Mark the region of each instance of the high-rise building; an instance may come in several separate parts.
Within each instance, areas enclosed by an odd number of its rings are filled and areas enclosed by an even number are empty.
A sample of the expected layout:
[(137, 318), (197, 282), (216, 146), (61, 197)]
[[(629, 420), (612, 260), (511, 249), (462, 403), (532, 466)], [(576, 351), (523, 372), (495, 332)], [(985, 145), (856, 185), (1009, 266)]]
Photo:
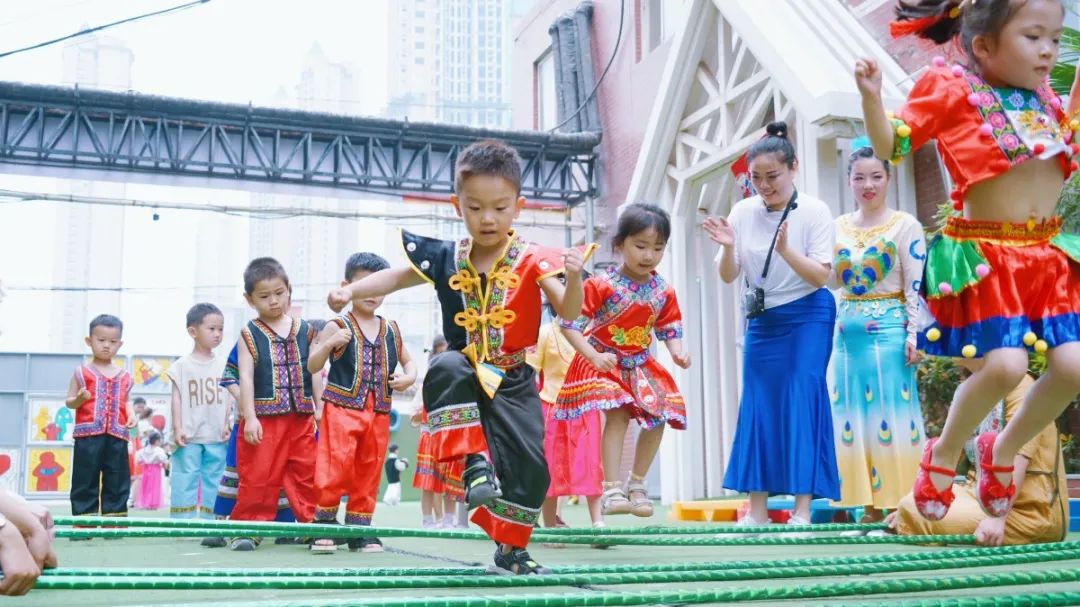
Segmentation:
[[(88, 286), (115, 287), (121, 285), (123, 270), (125, 213), (121, 208), (68, 204), (58, 208), (55, 221), (53, 283), (71, 289), (53, 293), (48, 348), (54, 352), (75, 352), (82, 351), (88, 320), (99, 313), (122, 314), (120, 292), (116, 290), (89, 290)], [(133, 52), (115, 39), (90, 35), (70, 41), (63, 50), (63, 83), (72, 85), (113, 90), (128, 90), (131, 86), (131, 70), (134, 59)], [(123, 183), (74, 180), (61, 185), (59, 190), (71, 194), (102, 197), (125, 198), (126, 187)]]
[(511, 20), (521, 2), (509, 3), (502, 0), (403, 0), (393, 3), (389, 16), (391, 49), (389, 67), (390, 100), (387, 113), (390, 118), (406, 118), (416, 121), (432, 121), (481, 127), (509, 128), (510, 124), (510, 80)]

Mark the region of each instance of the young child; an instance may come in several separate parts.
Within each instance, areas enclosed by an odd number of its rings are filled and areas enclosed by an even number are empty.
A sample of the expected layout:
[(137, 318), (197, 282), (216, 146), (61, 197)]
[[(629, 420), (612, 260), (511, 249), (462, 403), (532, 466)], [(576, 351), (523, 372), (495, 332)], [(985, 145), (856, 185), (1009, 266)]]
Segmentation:
[[(233, 400), (232, 424), (226, 446), (225, 465), (218, 487), (213, 509), (214, 519), (229, 519), (236, 504), (237, 491), (239, 484), (236, 459), (237, 441), (241, 439), (239, 431), (239, 413), (237, 409), (240, 395), (238, 361), (238, 344), (234, 344), (227, 358), (224, 370), (219, 382), (220, 387), (224, 388)], [(280, 488), (275, 522), (297, 522), (284, 491)], [(224, 547), (229, 544), (223, 537), (206, 537), (202, 542), (203, 547)], [(275, 544), (294, 543), (291, 538), (280, 537), (275, 539)]]
[(146, 446), (140, 450), (136, 457), (143, 468), (142, 480), (139, 493), (135, 504), (136, 508), (147, 510), (156, 510), (161, 507), (163, 483), (163, 471), (168, 465), (168, 456), (161, 446), (162, 436), (158, 433), (154, 432), (148, 435)]
[[(547, 490), (548, 478), (542, 443), (543, 421), (533, 369), (525, 363), (525, 350), (535, 344), (540, 322), (541, 290), (561, 315), (573, 318), (580, 314), (583, 252), (572, 249), (561, 252), (523, 241), (511, 228), (525, 201), (520, 195), (521, 167), (517, 152), (499, 141), (482, 141), (465, 148), (457, 158), (455, 191), (450, 201), (466, 225), (469, 236), (456, 243), (403, 233), (403, 245), (411, 266), (381, 271), (329, 294), (328, 303), (337, 311), (352, 301), (383, 295), (427, 282), (435, 287), (442, 309), (443, 328), (451, 349), (432, 359), (422, 391), (438, 462), (467, 458), (463, 478), (468, 506), (481, 508), (471, 517), (498, 545), (494, 555), (495, 567), (517, 574), (547, 573), (528, 553), (526, 547)], [(565, 288), (557, 277), (565, 272)], [(483, 456), (490, 450), (491, 463)]]
[[(319, 427), (315, 479), (317, 495), (316, 522), (336, 524), (342, 495), (349, 495), (345, 516), (345, 525), (370, 526), (373, 515), (382, 468), (390, 433), (389, 424), (393, 391), (407, 389), (416, 379), (416, 364), (403, 344), (397, 323), (374, 314), (383, 301), (383, 297), (372, 297), (354, 301), (348, 313), (326, 323), (312, 347), (307, 366), (310, 373), (320, 373), (329, 358), (330, 367), (323, 396), (324, 408)], [(344, 286), (390, 267), (384, 258), (371, 253), (356, 253), (346, 261)], [(378, 537), (361, 537), (348, 539), (349, 550), (380, 553), (383, 548)], [(322, 538), (310, 545), (313, 552), (333, 552), (336, 548), (334, 539)], [(400, 363), (405, 373), (395, 371)]]
[[(419, 429), (416, 457), (416, 469), (413, 476), (412, 486), (421, 492), (420, 506), (422, 518), (421, 528), (437, 528), (444, 519), (443, 509), (445, 488), (445, 479), (442, 475), (433, 454), (433, 442), (423, 401), (423, 394), (421, 389), (416, 395), (411, 416), (411, 423)], [(429, 368), (433, 358), (447, 349), (448, 344), (444, 336), (438, 334), (433, 337), (432, 347), (427, 351)]]
[(383, 502), (391, 507), (400, 504), (401, 498), (401, 473), (408, 467), (409, 463), (407, 459), (398, 457), (398, 450), (399, 448), (397, 444), (391, 444), (388, 449), (388, 454), (384, 465), (387, 482), (387, 486), (383, 498)]
[(602, 424), (601, 413), (595, 408), (579, 411), (560, 410), (555, 405), (576, 352), (565, 336), (554, 311), (549, 309), (552, 321), (541, 328), (536, 347), (530, 354), (529, 362), (539, 373), (541, 380), (540, 396), (545, 416), (545, 451), (551, 483), (542, 510), (543, 525), (547, 527), (566, 526), (558, 512), (558, 497), (586, 495), (590, 517), (594, 527), (604, 527), (600, 504), (603, 479), (603, 469), (601, 461), (601, 444)]
[(941, 237), (930, 245), (923, 286), (935, 323), (918, 338), (928, 354), (985, 359), (984, 365), (958, 388), (939, 439), (927, 442), (913, 492), (918, 512), (932, 521), (944, 518), (954, 498), (950, 483), (965, 440), (992, 407), (1020, 382), (1028, 367), (1028, 348), (1047, 353), (1047, 370), (1027, 394), (1020, 409), (999, 435), (988, 431), (977, 438), (979, 502), (989, 516), (1005, 516), (1015, 493), (1012, 462), (1021, 448), (1051, 422), (1080, 391), (1080, 236), (1061, 233), (1061, 219), (1053, 215), (1064, 181), (1077, 169), (1075, 132), (1080, 126), (1080, 78), (1075, 82), (1067, 111), (1046, 80), (1058, 57), (1065, 8), (1059, 0), (983, 0), (899, 2), (894, 34), (914, 33), (942, 45), (958, 37), (969, 64), (948, 66), (940, 58), (915, 84), (904, 107), (890, 120), (881, 100), (882, 75), (874, 60), (857, 61), (854, 75), (862, 97), (866, 127), (877, 156), (895, 160), (935, 138), (955, 188), (951, 198), (964, 217), (950, 217)]
[[(136, 460), (136, 454), (142, 449), (143, 445), (137, 424), (128, 429), (129, 434), (128, 453), (128, 462), (131, 477), (129, 507), (134, 507), (134, 497), (138, 495), (141, 472), (141, 466)], [(145, 398), (141, 397), (135, 397), (132, 401), (133, 412), (136, 420), (140, 419), (144, 414), (147, 404)]]
[[(307, 368), (309, 345), (314, 336), (308, 322), (287, 315), (291, 302), (291, 288), (285, 269), (275, 259), (265, 257), (252, 260), (244, 273), (245, 299), (259, 314), (241, 332), (238, 359), (241, 419), (239, 429), (244, 441), (237, 441), (237, 467), (239, 479), (236, 503), (231, 516), (233, 520), (273, 521), (277, 515), (279, 491), (283, 488), (296, 519), (301, 522), (312, 522), (315, 505), (314, 473), (315, 461), (315, 444), (313, 418), (316, 408), (312, 377)], [(234, 538), (230, 545), (233, 550), (249, 551), (255, 549), (257, 542), (254, 538)]]
[(127, 371), (115, 366), (112, 359), (122, 345), (123, 324), (118, 317), (103, 314), (94, 318), (89, 325), (89, 334), (85, 341), (92, 351), (92, 361), (77, 368), (70, 382), (65, 405), (75, 411), (73, 465), (70, 495), (72, 514), (76, 516), (85, 515), (126, 516), (130, 491), (130, 473), (127, 454), (129, 429), (137, 423), (128, 398), (133, 379)]
[[(603, 514), (632, 514), (646, 518), (654, 513), (644, 480), (658, 449), (666, 424), (680, 430), (686, 427), (685, 403), (669, 373), (650, 355), (651, 333), (665, 343), (675, 364), (688, 369), (691, 357), (683, 351), (681, 314), (674, 290), (655, 271), (663, 256), (672, 229), (667, 213), (655, 205), (633, 204), (623, 209), (612, 244), (624, 260), (618, 269), (585, 281), (583, 314), (572, 321), (561, 321), (567, 339), (578, 353), (569, 367), (556, 404), (555, 418), (570, 419), (592, 409), (606, 412), (602, 440), (604, 482), (601, 504)], [(624, 485), (618, 475), (625, 436), (631, 418), (641, 425), (629, 481)]]
[(172, 383), (171, 412), (175, 445), (171, 475), (171, 500), (170, 516), (176, 518), (210, 518), (213, 513), (212, 503), (225, 468), (226, 444), (230, 435), (229, 415), (233, 405), (228, 392), (219, 385), (226, 363), (226, 359), (212, 352), (223, 340), (224, 317), (219, 308), (209, 303), (198, 303), (189, 310), (186, 317), (187, 332), (194, 342), (193, 352), (175, 361), (167, 371)]

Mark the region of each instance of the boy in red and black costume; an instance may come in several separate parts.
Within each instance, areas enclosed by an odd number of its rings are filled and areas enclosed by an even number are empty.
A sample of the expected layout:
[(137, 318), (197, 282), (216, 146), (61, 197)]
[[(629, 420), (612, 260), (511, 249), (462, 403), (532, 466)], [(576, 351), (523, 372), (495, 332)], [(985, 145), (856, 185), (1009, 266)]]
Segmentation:
[[(328, 322), (314, 343), (308, 361), (308, 370), (314, 374), (320, 373), (329, 358), (330, 366), (323, 396), (324, 408), (319, 427), (315, 479), (317, 498), (316, 523), (336, 524), (342, 495), (349, 495), (345, 518), (345, 525), (369, 526), (373, 516), (381, 473), (389, 441), (393, 391), (407, 389), (416, 380), (416, 365), (403, 345), (398, 324), (375, 314), (384, 298), (373, 297), (353, 302), (350, 312)], [(371, 253), (356, 253), (346, 261), (344, 286), (390, 267), (384, 258)], [(374, 537), (348, 539), (350, 551), (383, 552), (381, 541)], [(322, 538), (310, 545), (313, 552), (333, 552), (336, 548), (334, 539)], [(405, 369), (403, 375), (395, 372), (399, 364)]]
[[(313, 417), (317, 406), (312, 374), (306, 369), (309, 347), (315, 332), (306, 321), (288, 316), (291, 300), (291, 287), (285, 270), (277, 260), (265, 257), (252, 260), (244, 273), (245, 299), (259, 314), (241, 332), (238, 350), (240, 432), (244, 440), (237, 440), (237, 467), (239, 478), (236, 502), (231, 514), (231, 520), (274, 521), (277, 515), (279, 493), (282, 487), (298, 522), (311, 522), (315, 504), (314, 478), (315, 448)], [(231, 544), (233, 550), (254, 550), (259, 540), (250, 538), (234, 538)]]
[(525, 201), (520, 195), (520, 158), (514, 149), (498, 141), (481, 141), (466, 148), (457, 159), (455, 191), (450, 201), (465, 223), (470, 236), (457, 242), (438, 240), (403, 232), (403, 243), (410, 267), (386, 269), (331, 293), (327, 302), (337, 311), (350, 302), (378, 296), (427, 282), (435, 287), (442, 309), (443, 327), (451, 349), (432, 359), (422, 390), (434, 444), (433, 455), (438, 462), (467, 458), (463, 478), (468, 506), (480, 508), (471, 519), (499, 544), (494, 559), (496, 567), (517, 574), (547, 573), (525, 550), (550, 483), (543, 451), (543, 417), (533, 369), (526, 362), (526, 350), (536, 343), (541, 317), (541, 290), (563, 318), (578, 317), (582, 301), (581, 272), (587, 254), (578, 249), (558, 251), (523, 241), (511, 228)]
[(92, 362), (78, 366), (70, 381), (65, 406), (75, 410), (74, 444), (70, 500), (73, 515), (126, 516), (131, 480), (128, 462), (128, 443), (129, 429), (135, 426), (136, 419), (128, 398), (132, 385), (132, 377), (127, 371), (114, 365), (113, 358), (122, 344), (123, 325), (118, 317), (102, 314), (91, 321), (86, 342), (93, 352)]

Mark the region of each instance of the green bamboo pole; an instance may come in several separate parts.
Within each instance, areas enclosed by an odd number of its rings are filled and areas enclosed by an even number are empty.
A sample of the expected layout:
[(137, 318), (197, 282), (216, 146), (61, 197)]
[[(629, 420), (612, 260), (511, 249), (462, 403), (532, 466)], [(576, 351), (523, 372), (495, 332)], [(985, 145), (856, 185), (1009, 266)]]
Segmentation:
[[(781, 536), (733, 538), (711, 537), (702, 538), (692, 537), (584, 536), (549, 536), (536, 532), (532, 537), (533, 542), (556, 542), (566, 544), (670, 546), (831, 545), (856, 544), (975, 544), (974, 535), (943, 535), (909, 536), (890, 535), (871, 537), (785, 537)], [(292, 537), (299, 535), (305, 537), (417, 537), (416, 532), (428, 531), (420, 529), (381, 529), (355, 526), (307, 525), (298, 529), (291, 526), (280, 528), (246, 525), (242, 527), (194, 528), (183, 529), (153, 528), (80, 529), (62, 528), (55, 533), (60, 538), (118, 538), (249, 537), (253, 536)], [(447, 539), (459, 539), (491, 541), (486, 535), (472, 532), (449, 532), (458, 534)]]
[(1080, 548), (1045, 553), (977, 556), (948, 560), (936, 559), (919, 562), (901, 561), (887, 563), (776, 568), (772, 567), (749, 569), (647, 573), (641, 572), (603, 574), (599, 573), (526, 576), (353, 577), (328, 576), (297, 578), (238, 577), (225, 578), (157, 577), (128, 577), (47, 576), (39, 578), (36, 588), (64, 590), (207, 590), (272, 589), (287, 590), (336, 589), (386, 590), (390, 589), (489, 588), (556, 586), (725, 582), (776, 579), (862, 575), (1025, 564), (1080, 559)]
[[(542, 607), (654, 605), (661, 604), (722, 603), (795, 599), (803, 600), (893, 594), (950, 591), (975, 588), (1053, 584), (1080, 582), (1080, 568), (1073, 567), (1064, 569), (969, 575), (943, 578), (900, 578), (778, 587), (626, 592), (584, 592), (559, 594), (426, 597), (417, 598), (377, 597), (320, 600), (316, 599), (238, 603), (231, 601), (225, 604), (235, 607), (242, 605), (256, 607), (340, 607), (363, 606), (398, 607)], [(480, 578), (485, 579), (527, 580), (545, 577), (515, 576), (502, 578)], [(206, 607), (207, 603), (199, 603), (199, 607)]]
[[(887, 529), (885, 523), (861, 524), (830, 524), (803, 526), (773, 525), (746, 527), (737, 527), (731, 524), (589, 528), (537, 528), (535, 533), (582, 536), (603, 535), (676, 535), (793, 533), (831, 533), (849, 531), (867, 531)], [(221, 528), (242, 527), (246, 528), (293, 529), (293, 535), (309, 535), (313, 528), (312, 524), (222, 520), (134, 518), (80, 516), (76, 517), (55, 517), (57, 526), (147, 528)], [(413, 537), (436, 537), (460, 540), (462, 535), (483, 535), (474, 531), (367, 527), (368, 534), (390, 537), (406, 533), (416, 533)], [(342, 527), (330, 525), (333, 530)], [(321, 529), (327, 525), (314, 525)]]
[[(1012, 546), (968, 548), (831, 558), (806, 558), (798, 559), (691, 562), (644, 565), (613, 565), (549, 567), (555, 574), (631, 573), (638, 572), (645, 573), (691, 571), (718, 569), (734, 570), (764, 568), (782, 568), (837, 565), (854, 565), (897, 562), (959, 559), (976, 556), (1031, 554), (1080, 549), (1080, 542), (1053, 543)], [(413, 577), (483, 575), (487, 569), (480, 567), (415, 568), (400, 567), (388, 568), (217, 568), (211, 569), (189, 568), (61, 568), (44, 570), (43, 576), (188, 577), (286, 577), (331, 576), (374, 577), (407, 576)]]
[[(1080, 604), (1080, 592), (1060, 592), (1054, 593), (1011, 595), (984, 596), (965, 598), (941, 598), (918, 600), (911, 600), (893, 603), (894, 607), (1073, 607)], [(880, 602), (866, 605), (866, 607), (871, 605), (878, 606)]]

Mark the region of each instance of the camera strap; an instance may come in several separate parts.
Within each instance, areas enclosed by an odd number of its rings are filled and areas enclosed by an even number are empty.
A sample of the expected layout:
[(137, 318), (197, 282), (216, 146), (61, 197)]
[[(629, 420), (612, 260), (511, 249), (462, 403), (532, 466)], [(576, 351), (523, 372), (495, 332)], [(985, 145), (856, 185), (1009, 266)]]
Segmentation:
[[(781, 217), (769, 248), (767, 254), (761, 276), (761, 286), (764, 287), (764, 283), (771, 263), (771, 259), (777, 240), (779, 230), (786, 220), (791, 210), (795, 208), (798, 193), (795, 189), (791, 198), (785, 207)], [(750, 287), (748, 279), (746, 278), (747, 286)]]

